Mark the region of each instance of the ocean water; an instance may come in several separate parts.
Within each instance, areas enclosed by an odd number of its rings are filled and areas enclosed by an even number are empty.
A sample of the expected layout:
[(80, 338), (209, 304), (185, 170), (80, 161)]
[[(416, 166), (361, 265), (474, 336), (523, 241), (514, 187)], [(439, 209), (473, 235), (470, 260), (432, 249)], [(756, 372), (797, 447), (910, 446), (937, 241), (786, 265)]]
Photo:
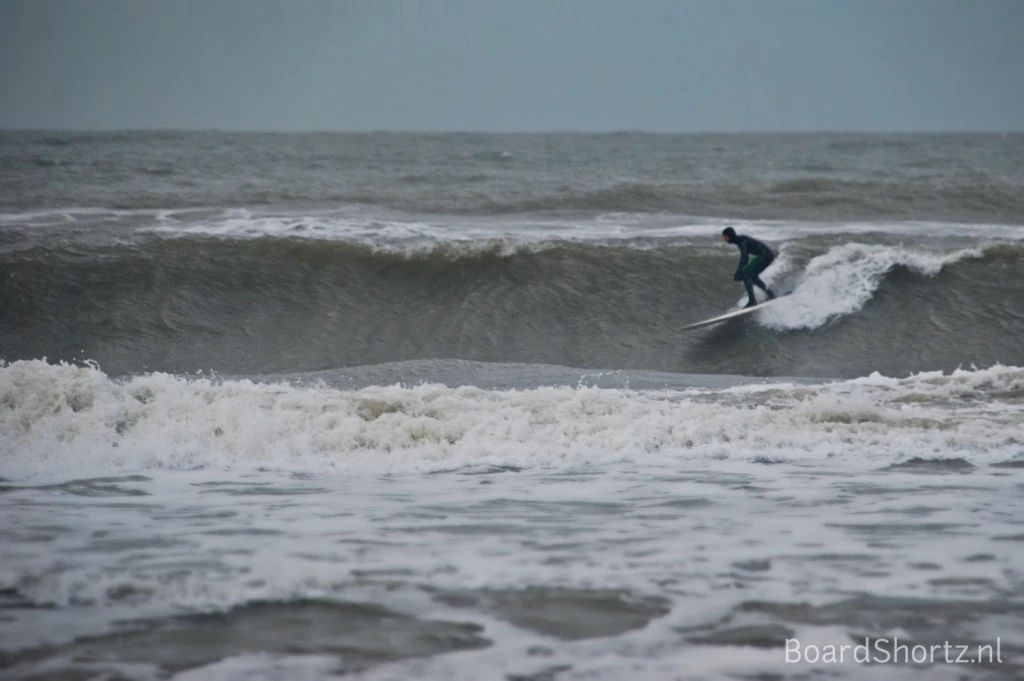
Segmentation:
[[(1024, 302), (1024, 135), (610, 135), (104, 133), (6, 132), (0, 138), (0, 679), (504, 679), (1015, 679), (1024, 675)], [(726, 224), (771, 243), (780, 256), (763, 278), (787, 296), (760, 313), (684, 334), (679, 327), (726, 311), (746, 298), (732, 278), (737, 252), (717, 236)], [(860, 643), (872, 650), (872, 663), (809, 654)]]

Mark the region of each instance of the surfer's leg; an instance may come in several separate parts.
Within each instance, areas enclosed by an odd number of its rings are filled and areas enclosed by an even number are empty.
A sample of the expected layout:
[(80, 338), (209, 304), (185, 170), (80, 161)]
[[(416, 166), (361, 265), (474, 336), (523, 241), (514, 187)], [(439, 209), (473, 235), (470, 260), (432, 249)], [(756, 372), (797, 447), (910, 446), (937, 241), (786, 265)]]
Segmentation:
[(751, 276), (748, 272), (744, 272), (743, 281), (748, 297), (748, 302), (746, 307), (750, 307), (756, 305), (757, 303), (753, 288), (753, 280)]
[(755, 275), (753, 278), (753, 283), (760, 288), (765, 292), (768, 300), (776, 299), (776, 294), (761, 281), (760, 278)]
[[(752, 283), (765, 292), (769, 300), (774, 299), (776, 296), (774, 292), (770, 290), (764, 282), (760, 279), (759, 274), (765, 270), (772, 262), (773, 258), (763, 258), (756, 261), (748, 267), (749, 273), (749, 279)], [(748, 293), (753, 289), (748, 288)]]

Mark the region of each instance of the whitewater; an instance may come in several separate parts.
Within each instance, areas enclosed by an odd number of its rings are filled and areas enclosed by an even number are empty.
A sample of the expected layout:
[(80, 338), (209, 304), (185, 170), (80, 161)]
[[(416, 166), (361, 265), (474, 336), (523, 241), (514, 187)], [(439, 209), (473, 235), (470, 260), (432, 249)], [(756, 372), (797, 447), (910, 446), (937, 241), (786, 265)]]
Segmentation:
[[(511, 681), (777, 679), (1017, 679), (1024, 673), (1024, 477), (1024, 306), (1019, 274), (1024, 256), (1024, 138), (1012, 135), (414, 135), (14, 132), (0, 138), (0, 339), (0, 678), (16, 680), (503, 679)], [(729, 225), (769, 243), (779, 256), (763, 278), (786, 296), (756, 314), (693, 333), (679, 327), (727, 311), (746, 299), (731, 277), (738, 253), (718, 236)], [(864, 663), (786, 660), (791, 642), (821, 647), (896, 639), (912, 646), (999, 646), (999, 661)]]

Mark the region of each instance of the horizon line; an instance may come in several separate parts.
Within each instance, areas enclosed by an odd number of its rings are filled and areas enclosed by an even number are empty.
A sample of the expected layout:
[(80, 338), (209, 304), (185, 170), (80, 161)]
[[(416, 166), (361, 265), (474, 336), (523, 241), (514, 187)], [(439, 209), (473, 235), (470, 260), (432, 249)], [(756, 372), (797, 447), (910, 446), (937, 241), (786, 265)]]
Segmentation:
[(458, 129), (344, 128), (274, 129), (264, 128), (136, 127), (116, 128), (94, 127), (69, 128), (53, 127), (0, 127), (0, 133), (61, 133), (84, 134), (141, 133), (204, 133), (296, 135), (309, 134), (337, 134), (360, 135), (383, 134), (412, 135), (575, 135), (734, 135), (933, 135), (1015, 135), (1024, 133), (1024, 129), (1012, 130), (986, 129), (929, 129), (917, 130), (901, 129), (879, 130), (840, 129), (790, 130), (668, 130), (633, 128), (584, 130), (556, 129), (519, 130), (505, 129)]

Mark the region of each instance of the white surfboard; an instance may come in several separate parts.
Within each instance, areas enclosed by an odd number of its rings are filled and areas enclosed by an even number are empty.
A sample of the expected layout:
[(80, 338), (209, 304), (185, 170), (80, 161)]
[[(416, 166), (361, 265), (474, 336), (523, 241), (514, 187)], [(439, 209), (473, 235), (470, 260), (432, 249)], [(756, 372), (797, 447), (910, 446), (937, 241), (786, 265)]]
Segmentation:
[(760, 310), (783, 296), (778, 296), (774, 299), (765, 301), (750, 307), (741, 308), (719, 316), (701, 321), (685, 326), (680, 329), (684, 331), (703, 327), (746, 315)]

